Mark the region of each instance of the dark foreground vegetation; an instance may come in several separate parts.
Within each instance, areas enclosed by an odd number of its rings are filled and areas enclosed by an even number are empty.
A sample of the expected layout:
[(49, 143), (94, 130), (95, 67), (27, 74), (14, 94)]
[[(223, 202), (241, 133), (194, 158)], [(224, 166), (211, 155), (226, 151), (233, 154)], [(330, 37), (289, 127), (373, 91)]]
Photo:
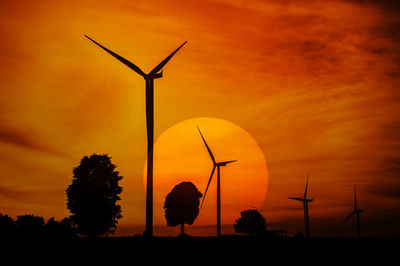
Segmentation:
[(32, 215), (24, 215), (18, 216), (16, 220), (13, 219), (7, 215), (0, 214), (0, 239), (70, 239), (77, 238), (76, 231), (69, 218), (65, 218), (60, 221), (56, 221), (54, 218), (50, 218), (46, 223), (43, 217)]

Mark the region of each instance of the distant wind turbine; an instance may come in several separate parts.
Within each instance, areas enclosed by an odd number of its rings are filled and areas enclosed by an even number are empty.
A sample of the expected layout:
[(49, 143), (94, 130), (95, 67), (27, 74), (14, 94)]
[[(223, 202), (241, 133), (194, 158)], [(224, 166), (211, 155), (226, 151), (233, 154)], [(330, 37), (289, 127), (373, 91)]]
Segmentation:
[(147, 181), (146, 204), (146, 228), (145, 235), (151, 237), (152, 237), (153, 233), (153, 152), (154, 130), (154, 79), (161, 78), (163, 75), (163, 71), (162, 69), (175, 54), (179, 49), (187, 43), (186, 41), (167, 57), (147, 74), (143, 72), (140, 68), (126, 59), (113, 52), (92, 39), (86, 35), (84, 36), (103, 49), (124, 64), (141, 76), (145, 79), (146, 85), (146, 113), (147, 135)]
[(201, 205), (202, 208), (205, 198), (207, 192), (214, 173), (215, 172), (215, 168), (217, 168), (217, 237), (221, 237), (221, 202), (220, 181), (220, 168), (221, 166), (225, 166), (230, 163), (235, 162), (236, 160), (217, 162), (216, 161), (212, 152), (205, 140), (199, 128), (200, 127), (197, 127), (209, 154), (213, 163), (213, 167), (210, 178), (207, 185)]
[(308, 237), (310, 236), (309, 225), (309, 214), (308, 203), (313, 201), (313, 199), (307, 199), (307, 192), (309, 176), (309, 173), (308, 173), (306, 185), (304, 196), (303, 198), (289, 197), (289, 199), (291, 199), (304, 202), (303, 203), (304, 215), (305, 222), (306, 236)]
[(364, 211), (362, 210), (357, 208), (357, 204), (356, 189), (356, 185), (354, 185), (354, 209), (352, 213), (351, 213), (345, 221), (346, 223), (354, 214), (356, 215), (357, 223), (357, 236), (360, 237), (360, 219), (359, 214)]

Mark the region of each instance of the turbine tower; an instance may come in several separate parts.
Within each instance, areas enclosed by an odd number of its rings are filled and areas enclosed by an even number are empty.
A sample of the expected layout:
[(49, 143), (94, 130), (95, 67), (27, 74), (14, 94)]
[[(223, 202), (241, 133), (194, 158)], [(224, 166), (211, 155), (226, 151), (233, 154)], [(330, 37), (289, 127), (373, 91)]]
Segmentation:
[(348, 217), (345, 221), (346, 223), (354, 214), (356, 215), (357, 227), (357, 235), (359, 239), (360, 237), (360, 218), (359, 214), (364, 211), (362, 210), (357, 208), (357, 204), (356, 189), (356, 185), (354, 185), (354, 209), (353, 211)]
[(220, 238), (221, 236), (221, 201), (220, 180), (220, 169), (221, 165), (223, 167), (230, 163), (237, 161), (235, 160), (230, 161), (216, 162), (216, 161), (213, 154), (212, 154), (211, 150), (205, 140), (199, 128), (200, 127), (197, 127), (209, 154), (213, 163), (213, 167), (210, 178), (207, 185), (201, 205), (201, 209), (204, 202), (205, 198), (207, 192), (214, 173), (215, 172), (215, 168), (217, 168), (217, 237)]
[(141, 70), (138, 66), (103, 46), (86, 35), (84, 36), (103, 49), (145, 79), (146, 87), (146, 114), (147, 136), (147, 180), (146, 203), (146, 228), (145, 235), (152, 238), (153, 232), (153, 152), (154, 130), (154, 79), (160, 78), (164, 75), (162, 69), (181, 47), (185, 45), (186, 41), (167, 57), (147, 74)]
[(306, 185), (304, 196), (303, 198), (289, 197), (289, 199), (291, 199), (303, 202), (304, 216), (305, 223), (306, 235), (308, 237), (310, 236), (309, 225), (309, 212), (308, 203), (313, 201), (313, 199), (307, 199), (307, 192), (309, 176), (309, 173), (308, 173)]

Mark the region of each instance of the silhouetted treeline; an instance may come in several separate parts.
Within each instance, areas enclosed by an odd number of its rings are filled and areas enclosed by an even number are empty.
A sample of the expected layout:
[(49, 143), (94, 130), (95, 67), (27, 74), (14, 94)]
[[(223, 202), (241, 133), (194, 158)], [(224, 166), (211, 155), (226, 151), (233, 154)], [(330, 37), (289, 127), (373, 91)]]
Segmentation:
[(48, 238), (67, 239), (71, 239), (76, 237), (75, 230), (74, 226), (71, 224), (70, 219), (66, 218), (60, 221), (56, 221), (54, 218), (50, 218), (45, 224), (43, 217), (31, 215), (26, 215), (18, 216), (16, 220), (14, 220), (7, 215), (0, 214), (0, 238)]

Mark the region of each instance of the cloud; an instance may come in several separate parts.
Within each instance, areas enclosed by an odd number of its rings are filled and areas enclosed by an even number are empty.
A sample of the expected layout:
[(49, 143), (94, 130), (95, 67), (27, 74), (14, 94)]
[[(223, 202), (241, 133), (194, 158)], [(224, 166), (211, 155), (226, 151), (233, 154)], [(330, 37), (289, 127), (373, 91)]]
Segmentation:
[(396, 176), (400, 178), (400, 159), (388, 159), (390, 160), (386, 160), (386, 166), (387, 164), (385, 171), (388, 172), (394, 173)]
[(369, 185), (368, 190), (374, 194), (381, 197), (390, 198), (394, 200), (400, 200), (400, 159), (388, 159), (382, 162), (382, 166), (376, 171), (376, 175), (379, 177), (379, 181), (373, 183)]
[(6, 186), (0, 186), (0, 196), (10, 199), (20, 201), (24, 201), (28, 195), (29, 196), (33, 194), (33, 193), (24, 190), (20, 190)]
[(370, 5), (375, 6), (379, 8), (385, 12), (393, 13), (397, 13), (400, 12), (400, 2), (397, 0), (344, 0), (347, 2), (354, 3), (360, 5)]
[(0, 124), (0, 142), (2, 142), (32, 150), (51, 154), (61, 156), (65, 156), (65, 154), (55, 149), (46, 146), (40, 143), (34, 139), (28, 134), (19, 130), (6, 127), (5, 126)]
[(371, 190), (371, 192), (372, 192), (380, 196), (392, 198), (397, 199), (397, 200), (400, 199), (400, 182), (396, 182), (398, 183), (384, 184), (375, 184)]

